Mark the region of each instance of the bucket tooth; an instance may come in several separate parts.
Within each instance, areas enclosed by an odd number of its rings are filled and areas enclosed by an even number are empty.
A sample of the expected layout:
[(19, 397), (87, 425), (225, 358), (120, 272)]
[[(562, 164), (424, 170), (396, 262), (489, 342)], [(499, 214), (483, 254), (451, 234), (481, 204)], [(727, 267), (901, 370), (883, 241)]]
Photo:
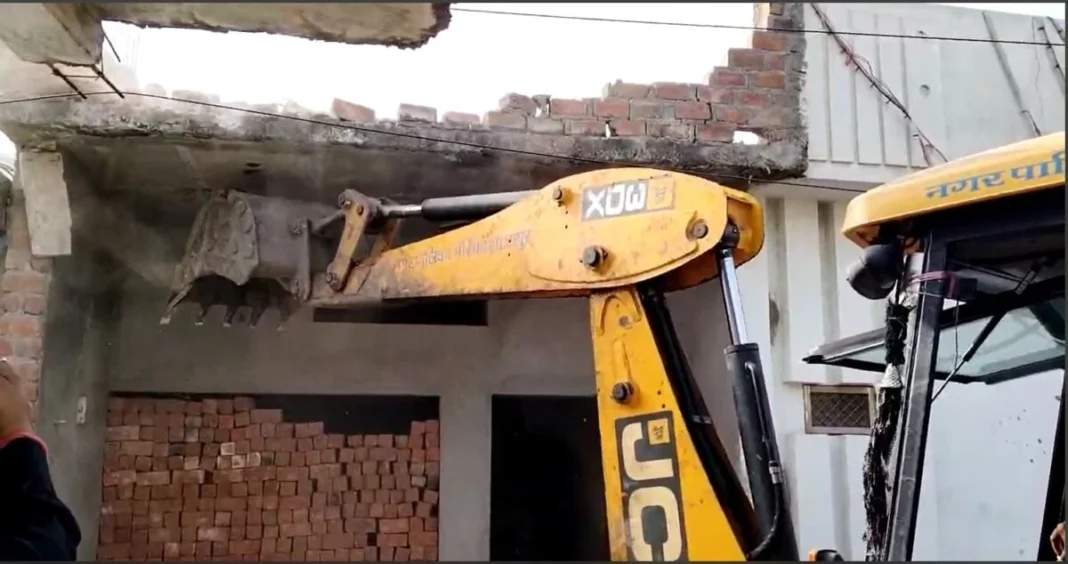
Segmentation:
[(250, 328), (255, 328), (266, 311), (269, 305), (268, 295), (261, 288), (253, 286), (246, 288), (245, 298), (251, 310), (248, 324)]
[(231, 327), (234, 319), (240, 308), (238, 305), (228, 305), (225, 311), (223, 322), (223, 327)]
[(204, 325), (205, 320), (212, 306), (210, 304), (208, 305), (201, 304), (198, 309), (194, 322), (195, 325), (200, 326)]
[(284, 330), (286, 324), (293, 314), (296, 309), (292, 300), (288, 299), (283, 299), (278, 306), (279, 314), (279, 320), (275, 330), (280, 332)]

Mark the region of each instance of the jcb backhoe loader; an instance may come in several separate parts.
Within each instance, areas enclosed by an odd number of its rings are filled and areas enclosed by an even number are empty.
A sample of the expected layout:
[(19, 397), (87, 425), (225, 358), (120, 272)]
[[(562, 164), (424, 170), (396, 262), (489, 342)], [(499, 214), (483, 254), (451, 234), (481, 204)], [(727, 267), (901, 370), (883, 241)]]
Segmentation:
[[(847, 273), (851, 285), (860, 295), (873, 300), (889, 299), (887, 327), (823, 345), (808, 355), (805, 362), (885, 373), (867, 472), (868, 559), (898, 561), (912, 558), (932, 401), (947, 383), (993, 385), (1025, 377), (1060, 371), (1060, 389), (1060, 415), (1057, 421), (1041, 529), (1034, 532), (1037, 560), (1054, 561), (1049, 539), (1057, 524), (1064, 521), (1064, 447), (1065, 133), (1059, 132), (946, 163), (905, 177), (856, 197), (848, 206), (842, 234), (865, 250), (861, 260)], [(985, 438), (971, 435), (957, 440), (980, 441)], [(1008, 488), (1017, 476), (1004, 476)], [(896, 366), (903, 365), (902, 378), (897, 378)], [(878, 477), (888, 473), (888, 486)]]
[[(696, 177), (650, 169), (628, 168), (585, 173), (565, 178), (536, 191), (435, 199), (405, 206), (346, 190), (336, 208), (231, 191), (217, 196), (200, 211), (178, 272), (169, 311), (182, 302), (226, 305), (229, 323), (240, 307), (251, 307), (253, 323), (270, 306), (286, 314), (302, 304), (326, 311), (448, 299), (522, 299), (585, 296), (589, 301), (610, 549), (613, 560), (662, 561), (694, 560), (797, 559), (797, 550), (757, 345), (748, 338), (735, 268), (758, 254), (764, 240), (762, 210), (751, 196)], [(731, 374), (752, 503), (724, 450), (673, 330), (663, 295), (719, 277), (731, 338), (724, 360)], [(431, 238), (391, 249), (401, 218), (473, 222)]]

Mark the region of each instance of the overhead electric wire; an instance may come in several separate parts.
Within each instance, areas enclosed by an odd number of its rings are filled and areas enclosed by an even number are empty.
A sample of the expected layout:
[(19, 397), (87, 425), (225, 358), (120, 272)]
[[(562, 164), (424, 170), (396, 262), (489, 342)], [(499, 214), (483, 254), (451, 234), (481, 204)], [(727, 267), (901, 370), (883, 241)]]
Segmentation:
[[(454, 7), (450, 10), (455, 12), (550, 19), (610, 23), (656, 25), (676, 27), (743, 30), (741, 31), (766, 31), (786, 33), (799, 33), (827, 35), (827, 30), (764, 27), (724, 24), (681, 22), (672, 22), (587, 16), (576, 16), (522, 12), (489, 10), (473, 8), (458, 8)], [(989, 43), (1021, 45), (1046, 46), (1046, 42), (1019, 40), (996, 40), (976, 38), (924, 35), (917, 35), (851, 31), (841, 32), (837, 35), (846, 36), (918, 39), (990, 44)], [(1064, 47), (1064, 43), (1052, 45), (1053, 47)]]
[[(575, 156), (556, 155), (534, 151), (487, 145), (473, 142), (429, 137), (408, 132), (380, 129), (341, 122), (336, 122), (202, 101), (185, 99), (147, 93), (123, 92), (126, 96), (138, 96), (242, 112), (267, 117), (286, 119), (312, 124), (352, 130), (367, 133), (377, 134), (445, 144), (451, 144), (484, 150), (561, 160), (618, 167), (627, 163), (614, 162)], [(20, 99), (0, 100), (0, 105), (30, 102), (82, 96), (117, 95), (114, 91), (91, 92), (47, 95)], [(757, 179), (747, 176), (668, 168), (667, 170), (708, 178), (740, 180), (749, 183)], [(763, 182), (811, 188), (821, 188), (836, 191), (859, 194), (865, 191), (832, 186), (807, 183), (791, 182), (787, 180), (765, 180)]]

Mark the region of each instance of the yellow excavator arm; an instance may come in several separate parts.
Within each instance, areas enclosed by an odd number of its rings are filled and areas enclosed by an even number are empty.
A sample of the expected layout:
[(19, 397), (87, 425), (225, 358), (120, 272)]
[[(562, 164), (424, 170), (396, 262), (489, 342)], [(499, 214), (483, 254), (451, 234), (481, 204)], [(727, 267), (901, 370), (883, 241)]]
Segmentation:
[[(215, 304), (225, 305), (229, 323), (241, 307), (252, 307), (252, 322), (273, 306), (285, 315), (304, 304), (319, 309), (349, 309), (438, 300), (588, 297), (611, 557), (618, 561), (738, 560), (758, 559), (797, 560), (797, 552), (757, 347), (747, 339), (735, 268), (758, 254), (763, 243), (763, 212), (751, 196), (693, 176), (648, 169), (624, 168), (577, 174), (535, 191), (432, 199), (416, 205), (402, 205), (350, 191), (342, 193), (337, 208), (234, 192), (219, 195), (201, 210), (178, 272), (167, 316), (181, 302), (199, 302), (202, 313)], [(726, 351), (726, 365), (732, 377), (752, 503), (724, 450), (673, 330), (663, 294), (701, 284), (719, 276), (733, 344)], [(392, 243), (405, 217), (471, 222), (440, 235), (395, 248)]]

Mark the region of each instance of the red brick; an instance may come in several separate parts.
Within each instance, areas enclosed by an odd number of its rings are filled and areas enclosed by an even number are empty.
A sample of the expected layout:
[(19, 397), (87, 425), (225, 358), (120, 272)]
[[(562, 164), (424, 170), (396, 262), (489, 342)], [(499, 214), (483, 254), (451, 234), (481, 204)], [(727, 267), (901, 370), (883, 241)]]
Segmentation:
[[(630, 118), (635, 120), (640, 119), (670, 119), (674, 118), (674, 107), (672, 104), (651, 100), (632, 100), (630, 104)], [(426, 435), (427, 439), (437, 434), (429, 430)]]
[(744, 73), (724, 67), (716, 67), (710, 75), (709, 83), (713, 86), (746, 86), (746, 76)]
[(786, 71), (788, 53), (768, 53), (765, 62), (765, 68), (770, 71)]
[(728, 66), (740, 69), (752, 69), (761, 70), (766, 68), (766, 53), (757, 49), (739, 48), (732, 48), (728, 50)]
[(583, 100), (567, 99), (554, 99), (550, 99), (550, 114), (556, 116), (581, 116), (588, 115), (589, 109), (587, 102)]
[(246, 396), (239, 396), (234, 398), (233, 403), (234, 412), (249, 411), (255, 408), (254, 398)]
[[(646, 134), (646, 125), (644, 121), (612, 120), (608, 123), (614, 136), (625, 137), (642, 136)], [(436, 435), (427, 434), (428, 439), (432, 436), (436, 437)]]
[(694, 102), (684, 101), (674, 103), (675, 111), (675, 117), (679, 119), (702, 120), (711, 118), (711, 111), (708, 103), (702, 102)]
[(698, 124), (696, 128), (696, 138), (701, 141), (722, 142), (732, 142), (735, 130), (734, 125), (723, 123), (707, 123), (703, 124)]
[(731, 106), (713, 106), (713, 116), (716, 121), (735, 124), (743, 124), (747, 122), (749, 118), (749, 113), (743, 108)]
[(47, 293), (49, 277), (42, 273), (29, 271), (6, 271), (3, 276), (3, 279), (0, 285), (4, 291), (15, 292), (26, 294), (34, 294), (43, 295)]
[(407, 519), (403, 518), (399, 518), (395, 519), (382, 519), (379, 523), (379, 532), (387, 534), (405, 533), (409, 532), (409, 523)]
[(173, 472), (172, 477), (175, 483), (188, 484), (204, 484), (205, 472), (202, 470), (196, 469), (198, 470), (179, 470)]
[(279, 533), (282, 538), (305, 537), (311, 534), (311, 528), (310, 524), (305, 522), (306, 523), (291, 523), (281, 524), (279, 527)]
[(695, 99), (695, 93), (696, 85), (691, 84), (667, 82), (659, 82), (652, 85), (654, 97), (667, 100), (691, 100)]
[(786, 51), (786, 36), (781, 33), (773, 32), (762, 30), (755, 30), (751, 37), (751, 45), (753, 49), (765, 51)]
[(426, 531), (428, 532), (415, 532), (409, 533), (409, 538), (413, 546), (417, 545), (427, 547), (436, 547), (438, 539), (436, 532)]
[(283, 482), (295, 482), (300, 479), (300, 475), (299, 468), (290, 466), (288, 467), (277, 467), (276, 472), (277, 480)]
[(737, 93), (736, 103), (746, 106), (755, 107), (764, 107), (768, 105), (769, 101), (769, 97), (766, 93), (757, 91), (745, 90)]
[(308, 509), (310, 506), (310, 496), (304, 495), (295, 495), (297, 496), (281, 497), (279, 500), (279, 510), (287, 510)]
[(354, 448), (363, 446), (363, 435), (349, 435), (346, 441), (346, 443), (350, 448)]
[(234, 428), (240, 428), (248, 426), (251, 422), (251, 420), (249, 412), (239, 411), (235, 412), (234, 419)]
[(135, 456), (152, 456), (153, 450), (153, 444), (151, 441), (131, 440), (127, 440), (120, 443), (120, 453), (123, 454)]
[[(151, 472), (137, 473), (135, 479), (138, 486), (155, 486), (169, 484), (171, 480), (171, 476), (169, 472), (165, 471), (160, 471), (156, 472)], [(105, 484), (107, 484), (107, 479), (105, 479)], [(124, 481), (120, 483), (129, 483)]]
[(108, 427), (106, 430), (106, 441), (139, 441), (140, 439), (141, 428), (137, 426), (118, 426), (116, 427)]
[(755, 87), (777, 89), (784, 89), (786, 85), (786, 76), (785, 72), (779, 71), (764, 71), (750, 74), (750, 84)]
[(330, 106), (330, 112), (335, 117), (342, 121), (350, 121), (356, 123), (373, 123), (375, 120), (375, 111), (370, 108), (335, 98), (333, 102)]
[(202, 527), (197, 529), (197, 541), (221, 541), (229, 538), (229, 529), (222, 527)]

